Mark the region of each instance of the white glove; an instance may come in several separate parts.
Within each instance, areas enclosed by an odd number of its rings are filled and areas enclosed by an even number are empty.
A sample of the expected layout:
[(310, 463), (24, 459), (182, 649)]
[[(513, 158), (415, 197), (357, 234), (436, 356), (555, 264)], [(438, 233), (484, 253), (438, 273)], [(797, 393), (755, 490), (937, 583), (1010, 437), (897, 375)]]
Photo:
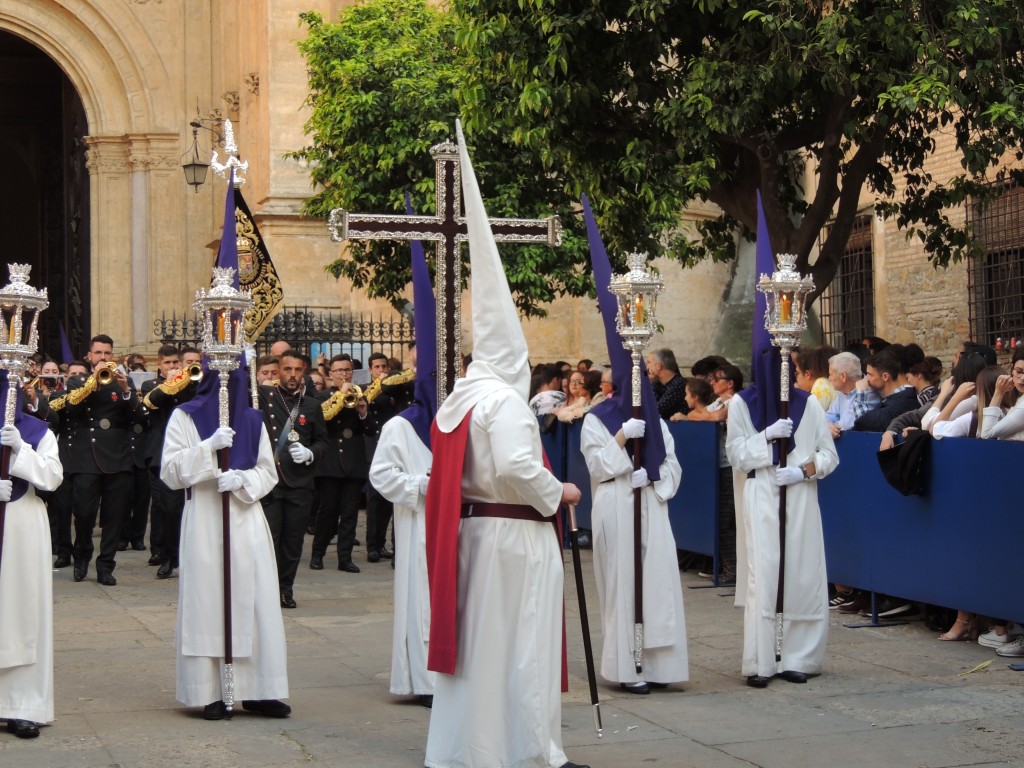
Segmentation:
[(622, 429), (624, 436), (628, 439), (642, 438), (645, 434), (646, 422), (641, 419), (632, 418), (622, 423)]
[(419, 491), (420, 495), (425, 496), (426, 495), (429, 482), (429, 475), (423, 475), (419, 477)]
[(206, 449), (214, 453), (223, 448), (230, 448), (233, 444), (234, 431), (229, 427), (219, 427), (210, 437), (202, 441), (200, 445)]
[(243, 479), (241, 473), (237, 470), (233, 470), (229, 469), (219, 474), (217, 478), (218, 491), (223, 493), (237, 491), (243, 486)]
[(0, 480), (0, 502), (9, 502), (12, 496), (13, 488), (13, 481), (9, 479), (7, 480)]
[(778, 487), (786, 486), (798, 483), (804, 481), (804, 475), (802, 467), (796, 467), (789, 466), (776, 469), (776, 483)]
[(787, 438), (791, 436), (793, 431), (792, 419), (786, 418), (780, 419), (773, 424), (766, 428), (765, 433), (766, 439), (770, 441), (782, 438)]
[(12, 424), (0, 427), (0, 445), (6, 446), (10, 447), (12, 453), (17, 453), (23, 446), (24, 442), (17, 427)]
[(256, 359), (257, 355), (255, 345), (245, 345), (244, 351), (245, 359), (247, 367), (252, 367), (253, 363)]
[(630, 477), (630, 486), (635, 489), (644, 487), (650, 484), (650, 481), (646, 469), (642, 467), (633, 472)]
[(291, 444), (288, 450), (292, 460), (296, 463), (310, 464), (313, 460), (314, 456), (312, 451), (308, 448), (297, 442)]

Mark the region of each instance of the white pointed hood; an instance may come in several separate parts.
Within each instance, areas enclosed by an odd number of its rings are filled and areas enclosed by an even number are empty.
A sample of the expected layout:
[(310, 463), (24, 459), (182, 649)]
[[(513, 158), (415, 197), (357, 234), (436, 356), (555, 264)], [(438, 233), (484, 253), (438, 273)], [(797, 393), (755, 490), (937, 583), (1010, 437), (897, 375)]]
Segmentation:
[(527, 344), (508, 284), (467, 150), (460, 122), (456, 120), (456, 130), (459, 152), (463, 193), (470, 251), (471, 311), (473, 334), (473, 359), (464, 378), (457, 380), (454, 389), (438, 410), (435, 421), (442, 432), (451, 432), (460, 424), (470, 410), (485, 396), (502, 389), (514, 389), (525, 401), (528, 397), (530, 376)]

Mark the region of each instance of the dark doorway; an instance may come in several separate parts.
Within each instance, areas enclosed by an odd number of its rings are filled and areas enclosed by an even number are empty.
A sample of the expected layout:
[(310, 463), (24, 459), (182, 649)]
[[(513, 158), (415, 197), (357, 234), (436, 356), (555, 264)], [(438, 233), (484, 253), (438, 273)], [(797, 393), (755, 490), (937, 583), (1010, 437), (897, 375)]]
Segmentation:
[(0, 167), (4, 176), (0, 192), (0, 284), (7, 284), (6, 262), (27, 263), (32, 266), (31, 285), (48, 289), (50, 308), (40, 318), (40, 350), (62, 362), (59, 329), (63, 325), (73, 353), (79, 357), (88, 341), (89, 313), (89, 182), (82, 139), (88, 132), (82, 101), (66, 75), (45, 53), (19, 37), (0, 31)]

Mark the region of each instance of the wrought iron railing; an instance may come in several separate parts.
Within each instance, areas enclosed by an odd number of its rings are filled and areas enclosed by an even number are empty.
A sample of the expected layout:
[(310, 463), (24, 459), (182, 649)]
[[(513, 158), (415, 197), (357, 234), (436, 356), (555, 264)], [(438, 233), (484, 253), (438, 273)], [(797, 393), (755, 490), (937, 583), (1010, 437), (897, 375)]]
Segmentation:
[[(266, 354), (276, 341), (288, 341), (291, 348), (309, 355), (315, 360), (321, 353), (329, 358), (336, 354), (346, 353), (363, 362), (373, 351), (404, 361), (414, 333), (410, 322), (404, 316), (366, 313), (346, 315), (318, 308), (285, 306), (275, 315), (256, 342), (257, 354)], [(201, 345), (201, 328), (197, 315), (172, 312), (170, 316), (164, 313), (154, 321), (154, 335), (160, 342), (197, 346)]]
[(822, 331), (822, 342), (841, 350), (849, 343), (874, 335), (874, 303), (872, 250), (872, 215), (862, 215), (857, 217), (837, 272), (832, 282), (819, 299), (818, 308)]

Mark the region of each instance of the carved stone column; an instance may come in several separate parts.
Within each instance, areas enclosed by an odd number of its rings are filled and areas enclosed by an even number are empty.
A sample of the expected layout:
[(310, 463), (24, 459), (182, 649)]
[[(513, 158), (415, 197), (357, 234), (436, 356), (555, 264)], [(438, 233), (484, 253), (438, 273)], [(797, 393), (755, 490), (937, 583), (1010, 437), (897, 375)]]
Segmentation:
[(88, 136), (83, 138), (87, 147), (86, 164), (90, 177), (90, 197), (92, 209), (90, 283), (92, 317), (87, 329), (87, 337), (104, 332), (113, 338), (116, 352), (131, 345), (131, 309), (133, 302), (131, 275), (132, 210), (131, 171), (128, 140), (126, 136)]

